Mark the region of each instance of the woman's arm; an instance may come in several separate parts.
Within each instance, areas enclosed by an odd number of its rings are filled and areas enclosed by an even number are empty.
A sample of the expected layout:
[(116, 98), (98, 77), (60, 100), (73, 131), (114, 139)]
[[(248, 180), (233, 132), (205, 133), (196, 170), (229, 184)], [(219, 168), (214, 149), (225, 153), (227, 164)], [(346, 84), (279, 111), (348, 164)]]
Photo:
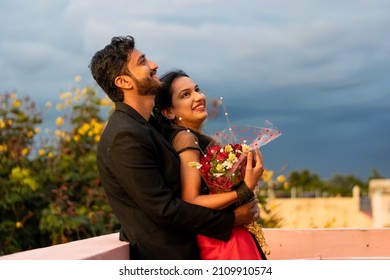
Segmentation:
[(222, 209), (236, 202), (238, 198), (236, 191), (232, 191), (223, 193), (208, 195), (201, 195), (201, 184), (202, 178), (199, 172), (196, 168), (190, 167), (188, 165), (189, 162), (195, 162), (199, 161), (200, 152), (196, 150), (191, 149), (180, 153), (180, 169), (182, 188), (182, 199), (190, 203), (214, 209)]

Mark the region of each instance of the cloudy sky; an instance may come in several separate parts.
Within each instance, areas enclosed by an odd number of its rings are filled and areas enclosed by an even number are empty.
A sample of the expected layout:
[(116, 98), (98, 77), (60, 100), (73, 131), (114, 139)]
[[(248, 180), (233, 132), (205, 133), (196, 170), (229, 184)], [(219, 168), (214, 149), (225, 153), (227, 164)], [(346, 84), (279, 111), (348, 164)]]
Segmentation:
[[(60, 91), (67, 91), (77, 75), (81, 75), (83, 85), (95, 85), (87, 68), (92, 55), (107, 44), (114, 35), (134, 35), (138, 48), (159, 65), (160, 74), (175, 68), (182, 68), (192, 76), (209, 97), (223, 96), (233, 124), (261, 125), (268, 119), (282, 131), (282, 136), (263, 148), (266, 167), (275, 170), (286, 168), (284, 172), (307, 169), (325, 179), (337, 174), (352, 174), (366, 180), (374, 167), (384, 176), (390, 176), (390, 1), (386, 0), (256, 0), (238, 1), (216, 0), (145, 0), (141, 1), (129, 0), (1, 0), (0, 6), (0, 92), (16, 90), (19, 96), (32, 96), (38, 103), (57, 102)], [(223, 117), (207, 121), (206, 131), (212, 133), (227, 126)]]

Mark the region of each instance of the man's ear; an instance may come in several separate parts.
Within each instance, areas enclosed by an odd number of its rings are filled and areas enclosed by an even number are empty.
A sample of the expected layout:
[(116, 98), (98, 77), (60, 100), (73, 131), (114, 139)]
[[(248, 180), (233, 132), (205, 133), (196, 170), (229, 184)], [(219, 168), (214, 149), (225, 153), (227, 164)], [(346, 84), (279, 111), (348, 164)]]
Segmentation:
[(120, 88), (127, 89), (133, 89), (132, 80), (129, 76), (125, 75), (120, 75), (115, 78), (115, 85)]
[(165, 108), (164, 110), (163, 108), (161, 112), (163, 116), (170, 120), (174, 120), (175, 119), (175, 115), (174, 114), (171, 110), (171, 108)]

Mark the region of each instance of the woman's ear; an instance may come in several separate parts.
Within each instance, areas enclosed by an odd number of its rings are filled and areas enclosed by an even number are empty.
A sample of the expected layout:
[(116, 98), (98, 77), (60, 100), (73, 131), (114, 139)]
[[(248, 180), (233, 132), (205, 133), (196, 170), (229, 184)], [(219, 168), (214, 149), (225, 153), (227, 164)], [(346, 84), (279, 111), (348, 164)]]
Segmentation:
[(175, 116), (171, 109), (172, 108), (166, 108), (161, 111), (161, 112), (163, 116), (170, 120), (174, 120), (175, 118)]
[(115, 78), (115, 85), (120, 88), (127, 89), (131, 89), (133, 88), (132, 81), (130, 77), (126, 75), (120, 75)]

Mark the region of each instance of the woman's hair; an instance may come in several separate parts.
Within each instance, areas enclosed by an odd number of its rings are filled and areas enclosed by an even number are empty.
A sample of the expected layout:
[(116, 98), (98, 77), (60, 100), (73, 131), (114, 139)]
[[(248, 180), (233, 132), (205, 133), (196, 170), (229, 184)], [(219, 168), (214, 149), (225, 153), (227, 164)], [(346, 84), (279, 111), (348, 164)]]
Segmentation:
[(126, 67), (131, 53), (135, 47), (135, 42), (133, 36), (127, 36), (125, 37), (113, 37), (110, 44), (103, 49), (95, 53), (95, 54), (91, 60), (89, 67), (93, 77), (101, 88), (102, 88), (112, 101), (117, 102), (122, 102), (124, 98), (124, 92), (115, 85), (115, 78), (120, 75), (128, 72)]
[(155, 117), (161, 122), (167, 125), (171, 125), (171, 121), (166, 118), (162, 113), (162, 110), (168, 108), (172, 106), (172, 84), (175, 79), (181, 77), (190, 77), (182, 70), (178, 69), (165, 73), (162, 77), (161, 75), (160, 79), (163, 83), (163, 84), (155, 98), (155, 106), (153, 110)]

